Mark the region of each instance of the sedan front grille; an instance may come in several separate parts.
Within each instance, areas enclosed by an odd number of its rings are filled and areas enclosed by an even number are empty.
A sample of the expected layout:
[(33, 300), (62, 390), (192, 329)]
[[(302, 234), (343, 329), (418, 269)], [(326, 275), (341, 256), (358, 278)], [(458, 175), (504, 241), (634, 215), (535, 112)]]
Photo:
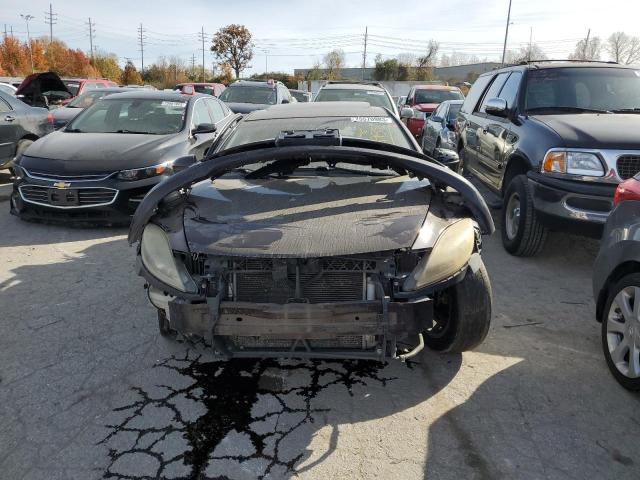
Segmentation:
[(71, 182), (76, 181), (101, 181), (112, 176), (115, 172), (95, 174), (75, 175), (63, 175), (47, 172), (28, 170), (23, 168), (23, 169), (29, 177), (43, 180), (56, 181), (67, 181)]
[(617, 158), (617, 168), (618, 174), (622, 180), (625, 180), (631, 178), (640, 172), (640, 155), (623, 155)]
[(375, 261), (339, 258), (326, 258), (322, 259), (284, 261), (265, 259), (244, 259), (234, 262), (233, 279), (235, 300), (262, 303), (277, 303), (282, 304), (292, 301), (305, 301), (311, 303), (319, 303), (363, 300), (366, 295), (366, 275), (375, 268)]
[(60, 189), (35, 185), (23, 185), (18, 188), (24, 201), (59, 208), (71, 208), (101, 206), (113, 203), (118, 192), (114, 189), (97, 187), (93, 188), (67, 189)]

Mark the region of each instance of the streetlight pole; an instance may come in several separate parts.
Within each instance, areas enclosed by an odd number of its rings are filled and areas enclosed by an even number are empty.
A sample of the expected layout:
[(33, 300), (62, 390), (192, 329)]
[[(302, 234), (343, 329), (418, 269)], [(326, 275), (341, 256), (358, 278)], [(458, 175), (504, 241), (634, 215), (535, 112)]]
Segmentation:
[(502, 58), (502, 63), (504, 66), (505, 60), (507, 43), (510, 20), (510, 15), (512, 0), (509, 0), (508, 14), (506, 26), (505, 36), (503, 49)]
[(29, 48), (31, 65), (32, 69), (32, 73), (34, 73), (35, 69), (34, 68), (33, 55), (29, 29), (29, 21), (36, 17), (32, 16), (34, 15), (26, 14), (20, 14), (20, 16), (24, 19), (26, 23), (27, 33), (27, 37)]

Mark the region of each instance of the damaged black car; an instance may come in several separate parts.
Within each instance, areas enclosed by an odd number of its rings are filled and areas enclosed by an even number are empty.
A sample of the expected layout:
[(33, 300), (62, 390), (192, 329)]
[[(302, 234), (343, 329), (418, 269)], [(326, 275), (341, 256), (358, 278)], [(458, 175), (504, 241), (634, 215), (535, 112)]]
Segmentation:
[(481, 257), (482, 235), (494, 232), (492, 217), (480, 194), (468, 181), (424, 154), (405, 127), (385, 109), (358, 102), (330, 102), (277, 106), (250, 114), (227, 131), (205, 161), (193, 165), (155, 187), (143, 200), (132, 221), (128, 242), (137, 244), (139, 274), (145, 278), (148, 297), (157, 310), (161, 334), (176, 335), (210, 346), (220, 358), (253, 357), (355, 358), (381, 360), (410, 358), (425, 346), (438, 351), (460, 352), (474, 348), (485, 339), (490, 325), (492, 296), (489, 278)]

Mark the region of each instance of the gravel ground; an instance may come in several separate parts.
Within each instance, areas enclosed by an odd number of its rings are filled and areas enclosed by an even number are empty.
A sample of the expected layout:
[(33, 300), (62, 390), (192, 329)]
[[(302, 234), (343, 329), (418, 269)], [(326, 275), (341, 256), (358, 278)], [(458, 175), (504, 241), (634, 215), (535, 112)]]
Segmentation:
[(595, 241), (564, 235), (553, 235), (542, 255), (534, 259), (512, 258), (503, 251), (497, 234), (485, 240), (484, 256), (494, 288), (494, 317), (488, 340), (475, 351), (459, 355), (421, 354), (413, 364), (389, 363), (270, 361), (213, 362), (205, 353), (158, 337), (154, 311), (145, 299), (142, 280), (134, 273), (134, 250), (126, 245), (124, 229), (76, 229), (25, 223), (9, 215), (7, 201), (0, 203), (0, 450), (0, 477), (8, 479), (153, 479), (176, 478), (221, 479), (339, 478), (528, 479), (640, 478), (640, 454), (636, 444), (640, 429), (639, 398), (620, 388), (608, 373), (602, 355), (591, 293), (591, 268), (598, 246)]

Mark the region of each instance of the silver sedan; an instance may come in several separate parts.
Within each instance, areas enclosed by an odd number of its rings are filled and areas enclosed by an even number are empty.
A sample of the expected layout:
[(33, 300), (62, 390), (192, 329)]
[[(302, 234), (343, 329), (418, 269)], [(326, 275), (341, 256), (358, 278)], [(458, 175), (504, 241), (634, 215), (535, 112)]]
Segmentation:
[(422, 140), (421, 144), (424, 153), (431, 154), (437, 148), (456, 150), (457, 136), (453, 126), (456, 116), (464, 100), (449, 100), (441, 103), (431, 116), (426, 118), (422, 134)]

